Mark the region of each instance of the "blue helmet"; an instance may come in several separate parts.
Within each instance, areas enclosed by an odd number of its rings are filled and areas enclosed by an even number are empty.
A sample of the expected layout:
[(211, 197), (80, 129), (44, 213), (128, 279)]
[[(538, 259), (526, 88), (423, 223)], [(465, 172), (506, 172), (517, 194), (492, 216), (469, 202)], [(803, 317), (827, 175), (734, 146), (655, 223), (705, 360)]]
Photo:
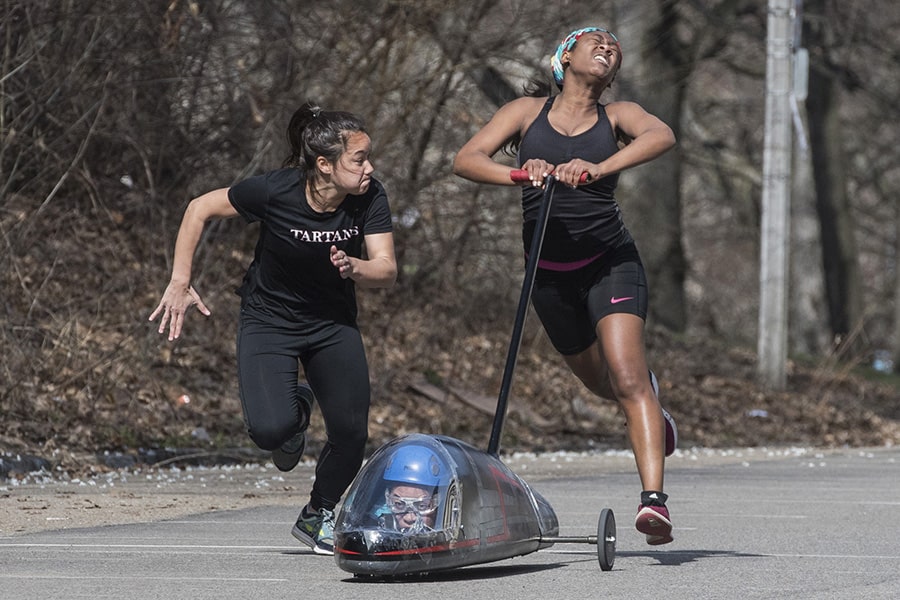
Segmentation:
[(398, 448), (390, 458), (383, 476), (383, 480), (435, 488), (445, 484), (449, 478), (449, 471), (432, 449), (418, 445), (403, 445)]

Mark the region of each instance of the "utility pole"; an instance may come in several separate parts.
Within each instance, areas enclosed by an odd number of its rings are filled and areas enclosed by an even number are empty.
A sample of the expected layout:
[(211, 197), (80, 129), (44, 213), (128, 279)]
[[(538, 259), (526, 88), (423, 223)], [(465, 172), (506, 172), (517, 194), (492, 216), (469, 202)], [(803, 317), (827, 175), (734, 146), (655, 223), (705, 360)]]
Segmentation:
[(794, 0), (768, 0), (766, 80), (766, 98), (762, 200), (758, 350), (758, 374), (762, 384), (773, 389), (784, 389), (786, 382), (789, 242), (790, 222), (790, 194), (792, 170), (792, 127), (791, 96), (793, 85), (792, 68), (792, 52)]

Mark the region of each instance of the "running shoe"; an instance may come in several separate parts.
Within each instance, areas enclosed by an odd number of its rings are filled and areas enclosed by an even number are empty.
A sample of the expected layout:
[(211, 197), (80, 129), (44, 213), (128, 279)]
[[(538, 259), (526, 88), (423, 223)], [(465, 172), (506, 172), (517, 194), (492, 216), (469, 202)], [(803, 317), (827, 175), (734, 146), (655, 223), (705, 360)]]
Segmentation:
[(291, 471), (299, 462), (305, 448), (305, 432), (299, 432), (281, 446), (272, 452), (272, 461), (279, 470), (284, 472)]
[[(664, 409), (661, 410), (665, 421), (665, 456), (667, 457), (673, 454), (677, 446), (677, 428), (674, 420), (670, 414)], [(651, 369), (650, 374), (651, 383), (655, 396), (659, 399), (659, 381)]]
[(279, 470), (284, 472), (291, 471), (299, 462), (305, 449), (306, 440), (305, 436), (305, 432), (308, 426), (312, 403), (315, 397), (310, 387), (306, 384), (298, 384), (298, 391), (301, 401), (305, 405), (300, 409), (304, 411), (304, 417), (300, 427), (300, 431), (280, 447), (272, 452), (272, 461)]
[(292, 535), (298, 540), (311, 547), (316, 554), (333, 555), (334, 551), (333, 533), (335, 522), (334, 512), (323, 508), (318, 512), (311, 511), (307, 505), (302, 510), (292, 530)]
[(669, 543), (673, 541), (672, 530), (672, 524), (670, 519), (668, 510), (665, 506), (651, 505), (640, 505), (635, 521), (635, 526), (638, 531), (646, 535), (646, 540), (649, 545), (659, 545)]

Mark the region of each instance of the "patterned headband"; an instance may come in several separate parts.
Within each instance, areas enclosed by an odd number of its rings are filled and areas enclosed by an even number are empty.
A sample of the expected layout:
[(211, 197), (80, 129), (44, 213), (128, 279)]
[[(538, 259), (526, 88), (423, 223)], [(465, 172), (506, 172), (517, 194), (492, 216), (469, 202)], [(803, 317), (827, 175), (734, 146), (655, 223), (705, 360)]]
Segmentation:
[(598, 27), (586, 27), (572, 32), (561, 42), (551, 60), (551, 66), (556, 84), (561, 90), (564, 77), (564, 70), (562, 62), (562, 57), (565, 52), (570, 51), (580, 37), (586, 33), (597, 31), (609, 34), (613, 39), (619, 51), (620, 58), (621, 56), (621, 47), (617, 38), (614, 34), (606, 29)]

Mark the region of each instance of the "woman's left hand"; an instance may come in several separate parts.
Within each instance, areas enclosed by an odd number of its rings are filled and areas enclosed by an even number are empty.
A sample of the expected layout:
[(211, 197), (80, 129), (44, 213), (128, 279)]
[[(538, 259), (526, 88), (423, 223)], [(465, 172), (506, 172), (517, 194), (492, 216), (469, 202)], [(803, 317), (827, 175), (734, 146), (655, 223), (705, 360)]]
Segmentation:
[(330, 250), (330, 259), (333, 265), (339, 270), (340, 276), (344, 279), (351, 277), (353, 270), (352, 259), (342, 250), (333, 245)]
[(585, 182), (582, 179), (584, 173), (588, 174), (587, 181), (593, 181), (601, 177), (600, 169), (598, 165), (581, 159), (574, 159), (574, 160), (558, 165), (554, 173), (558, 181), (563, 184), (574, 188)]

